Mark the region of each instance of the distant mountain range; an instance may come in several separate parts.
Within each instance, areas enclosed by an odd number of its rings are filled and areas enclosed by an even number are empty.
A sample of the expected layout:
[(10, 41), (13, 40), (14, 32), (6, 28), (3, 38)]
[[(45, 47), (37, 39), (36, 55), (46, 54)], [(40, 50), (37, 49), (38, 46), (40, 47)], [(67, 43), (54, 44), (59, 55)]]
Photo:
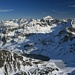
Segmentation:
[[(1, 61), (0, 64), (2, 64), (0, 69), (1, 71), (0, 75), (74, 75), (75, 73), (75, 29), (74, 27), (75, 23), (75, 19), (67, 19), (59, 20), (51, 17), (51, 16), (47, 16), (40, 19), (23, 19), (25, 18), (9, 20), (0, 21), (0, 46), (1, 50), (0, 54), (1, 58), (0, 57)], [(45, 60), (46, 59), (48, 60)]]

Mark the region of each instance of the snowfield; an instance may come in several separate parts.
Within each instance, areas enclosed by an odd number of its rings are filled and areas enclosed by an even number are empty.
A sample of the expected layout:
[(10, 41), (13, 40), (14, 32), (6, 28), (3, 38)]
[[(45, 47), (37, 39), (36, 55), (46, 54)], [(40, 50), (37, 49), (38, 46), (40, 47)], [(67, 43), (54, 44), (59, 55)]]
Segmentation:
[[(75, 75), (75, 34), (75, 30), (72, 25), (72, 19), (61, 20), (55, 19), (50, 16), (46, 16), (48, 17), (44, 17), (41, 19), (26, 19), (20, 18), (22, 19), (16, 19), (5, 21), (1, 21), (0, 24), (0, 50), (1, 48), (0, 57), (1, 61), (0, 64), (3, 64), (0, 67), (0, 75)], [(74, 23), (74, 20), (73, 21)]]

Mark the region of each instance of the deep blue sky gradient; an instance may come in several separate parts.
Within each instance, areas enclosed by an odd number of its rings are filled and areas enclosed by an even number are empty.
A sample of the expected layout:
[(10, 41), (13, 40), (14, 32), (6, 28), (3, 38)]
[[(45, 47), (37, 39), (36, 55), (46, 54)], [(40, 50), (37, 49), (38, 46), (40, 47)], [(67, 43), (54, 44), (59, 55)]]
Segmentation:
[(5, 19), (9, 19), (20, 18), (24, 17), (22, 18), (41, 18), (45, 16), (49, 15), (53, 17), (61, 19), (66, 18), (74, 18), (75, 16), (75, 0), (0, 0), (0, 20)]

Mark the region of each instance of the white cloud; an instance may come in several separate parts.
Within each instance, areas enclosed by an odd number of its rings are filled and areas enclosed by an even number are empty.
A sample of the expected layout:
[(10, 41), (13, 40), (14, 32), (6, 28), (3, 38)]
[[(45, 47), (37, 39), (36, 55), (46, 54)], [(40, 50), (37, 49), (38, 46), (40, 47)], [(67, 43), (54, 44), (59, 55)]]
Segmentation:
[(9, 12), (13, 11), (13, 9), (0, 9), (0, 12)]
[(68, 12), (59, 11), (55, 10), (51, 10), (54, 12), (64, 14)]
[(75, 5), (69, 5), (69, 7), (75, 7)]

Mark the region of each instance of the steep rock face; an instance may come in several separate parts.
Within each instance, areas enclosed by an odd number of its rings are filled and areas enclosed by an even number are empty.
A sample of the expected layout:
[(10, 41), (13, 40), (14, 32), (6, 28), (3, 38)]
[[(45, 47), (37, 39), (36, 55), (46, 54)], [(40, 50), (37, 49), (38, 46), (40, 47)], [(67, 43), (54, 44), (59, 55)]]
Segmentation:
[[(56, 66), (55, 65), (56, 64), (53, 64), (53, 63), (40, 60), (34, 59), (20, 55), (13, 52), (6, 51), (4, 50), (0, 50), (0, 69), (1, 73), (0, 74), (3, 75), (35, 75), (33, 74), (38, 75), (36, 74), (41, 75), (41, 74), (44, 75), (53, 74), (51, 75), (55, 74), (52, 72), (56, 71), (58, 74), (60, 72), (58, 67)], [(49, 64), (53, 65), (54, 65), (55, 66), (54, 67), (49, 66)], [(1, 69), (2, 67), (2, 71)]]
[[(13, 75), (14, 73), (13, 72), (17, 72), (18, 70), (20, 70), (20, 61), (23, 61), (23, 57), (21, 55), (18, 55), (19, 54), (13, 53), (12, 51), (10, 52), (5, 50), (0, 50), (0, 68), (3, 68), (1, 71), (4, 73), (2, 75), (11, 75), (12, 74)], [(12, 73), (13, 73), (13, 74)]]
[(73, 29), (75, 29), (75, 19), (72, 19), (72, 20), (71, 24)]
[(72, 19), (71, 23), (71, 27), (67, 27), (66, 30), (69, 34), (70, 35), (73, 37), (75, 37), (75, 19)]

